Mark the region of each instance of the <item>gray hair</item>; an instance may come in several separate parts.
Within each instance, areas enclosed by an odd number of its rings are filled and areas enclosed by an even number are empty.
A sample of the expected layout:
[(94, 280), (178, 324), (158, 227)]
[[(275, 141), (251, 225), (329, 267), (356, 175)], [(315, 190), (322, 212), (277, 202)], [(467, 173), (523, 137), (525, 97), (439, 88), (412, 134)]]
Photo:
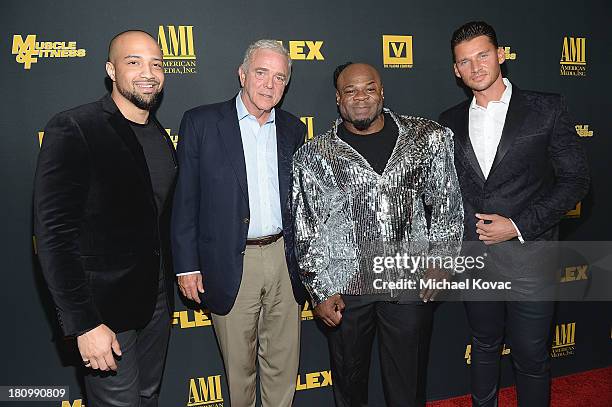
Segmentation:
[(287, 50), (280, 41), (267, 39), (260, 39), (250, 44), (245, 52), (244, 58), (241, 67), (244, 72), (248, 71), (249, 65), (254, 54), (257, 50), (261, 49), (265, 49), (273, 51), (286, 57), (288, 65), (288, 69), (287, 82), (288, 83), (291, 76), (292, 61)]

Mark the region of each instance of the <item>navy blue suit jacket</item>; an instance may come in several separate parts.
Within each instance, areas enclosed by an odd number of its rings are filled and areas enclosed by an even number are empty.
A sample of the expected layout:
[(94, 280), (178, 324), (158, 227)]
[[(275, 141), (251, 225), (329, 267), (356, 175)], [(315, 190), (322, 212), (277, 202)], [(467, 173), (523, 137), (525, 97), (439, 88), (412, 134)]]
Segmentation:
[[(202, 273), (205, 293), (201, 296), (206, 307), (215, 314), (225, 315), (231, 310), (239, 289), (243, 268), (243, 259), (250, 219), (245, 159), (234, 98), (222, 103), (200, 106), (185, 112), (180, 127), (180, 140), (178, 144), (179, 174), (174, 200), (171, 235), (175, 270), (176, 274), (198, 270)], [(304, 124), (291, 114), (277, 108), (275, 114), (280, 195), (286, 258), (295, 298), (298, 303), (304, 303), (305, 292), (300, 280), (294, 252), (293, 223), (290, 211), (290, 200), (292, 158), (295, 151), (304, 143), (306, 131)]]

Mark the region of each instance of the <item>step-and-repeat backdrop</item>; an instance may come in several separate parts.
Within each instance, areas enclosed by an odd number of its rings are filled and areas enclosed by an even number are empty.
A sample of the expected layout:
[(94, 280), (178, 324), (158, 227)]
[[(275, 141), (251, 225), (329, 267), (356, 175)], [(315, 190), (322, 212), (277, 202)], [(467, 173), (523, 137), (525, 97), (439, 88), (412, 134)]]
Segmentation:
[[(54, 113), (100, 98), (108, 89), (104, 67), (109, 39), (125, 29), (143, 29), (156, 37), (163, 51), (166, 83), (163, 101), (156, 114), (175, 143), (180, 137), (178, 130), (183, 111), (195, 106), (230, 99), (238, 90), (237, 69), (247, 45), (258, 38), (278, 39), (287, 47), (293, 60), (293, 74), (282, 107), (300, 117), (311, 136), (326, 130), (337, 114), (332, 76), (335, 66), (348, 61), (366, 61), (379, 69), (385, 86), (385, 105), (400, 113), (437, 118), (440, 112), (468, 97), (453, 76), (449, 39), (454, 29), (468, 20), (483, 19), (494, 26), (506, 54), (505, 73), (518, 87), (564, 94), (591, 164), (592, 187), (588, 196), (562, 221), (563, 237), (572, 240), (608, 240), (610, 236), (610, 107), (612, 56), (610, 49), (611, 6), (606, 0), (538, 2), (522, 0), (506, 3), (487, 1), (381, 1), (351, 0), (294, 2), (232, 0), (224, 2), (187, 0), (111, 1), (100, 2), (56, 1), (2, 1), (0, 17), (0, 65), (3, 96), (0, 168), (2, 172), (1, 298), (3, 311), (0, 385), (70, 385), (70, 397), (46, 405), (61, 407), (83, 407), (85, 403), (71, 345), (59, 335), (52, 305), (33, 252), (31, 204), (33, 174), (44, 125)], [(230, 406), (224, 371), (208, 312), (192, 309), (178, 299), (161, 397), (161, 406)], [(611, 338), (610, 303), (559, 302), (551, 344), (554, 376), (610, 365)], [(428, 395), (431, 400), (467, 393), (471, 348), (462, 304), (448, 303), (437, 306), (428, 375)], [(307, 305), (302, 314), (302, 349), (295, 406), (331, 406), (333, 402), (326, 340)], [(590, 264), (579, 259), (564, 264), (561, 284), (590, 284)], [(371, 406), (384, 405), (375, 345), (370, 384)], [(513, 382), (510, 365), (511, 343), (504, 346), (502, 384), (509, 385)]]

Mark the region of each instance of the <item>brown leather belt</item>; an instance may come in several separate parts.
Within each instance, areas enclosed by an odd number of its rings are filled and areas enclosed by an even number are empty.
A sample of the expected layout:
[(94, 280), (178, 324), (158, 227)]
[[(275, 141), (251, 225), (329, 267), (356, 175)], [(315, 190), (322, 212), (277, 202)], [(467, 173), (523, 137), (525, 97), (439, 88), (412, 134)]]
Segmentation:
[(248, 245), (265, 246), (275, 242), (283, 236), (282, 232), (279, 233), (275, 235), (272, 235), (258, 238), (248, 239), (247, 238), (246, 244)]

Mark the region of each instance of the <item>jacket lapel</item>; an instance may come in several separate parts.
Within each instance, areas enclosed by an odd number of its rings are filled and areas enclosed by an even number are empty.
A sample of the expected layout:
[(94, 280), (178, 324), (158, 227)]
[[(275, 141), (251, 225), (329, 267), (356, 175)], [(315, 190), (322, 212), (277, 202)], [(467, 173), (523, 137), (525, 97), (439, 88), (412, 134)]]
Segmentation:
[(525, 102), (518, 88), (513, 86), (512, 96), (508, 108), (501, 137), (491, 169), (488, 176), (490, 177), (506, 155), (520, 131), (527, 113)]
[(289, 193), (289, 187), (291, 183), (291, 170), (292, 147), (290, 141), (292, 138), (288, 136), (290, 131), (290, 129), (286, 121), (283, 112), (276, 108), (275, 113), (276, 137), (277, 151), (279, 190), (281, 209), (283, 212)]
[(248, 193), (246, 167), (240, 129), (235, 104), (236, 100), (234, 98), (223, 104), (221, 108), (221, 113), (222, 117), (217, 126), (220, 139), (226, 150), (227, 156), (234, 170), (235, 175), (245, 199), (248, 203)]

